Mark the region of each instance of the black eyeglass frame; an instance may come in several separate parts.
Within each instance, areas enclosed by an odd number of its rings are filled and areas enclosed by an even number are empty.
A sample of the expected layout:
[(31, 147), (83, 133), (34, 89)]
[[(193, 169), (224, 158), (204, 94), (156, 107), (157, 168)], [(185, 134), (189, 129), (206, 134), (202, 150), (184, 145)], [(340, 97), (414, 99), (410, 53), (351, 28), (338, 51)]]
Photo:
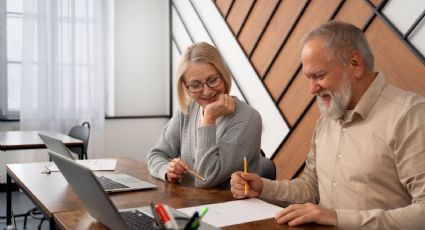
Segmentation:
[[(204, 90), (204, 85), (206, 85), (211, 89), (213, 89), (219, 87), (222, 83), (223, 85), (224, 80), (223, 76), (219, 75), (219, 76), (212, 78), (207, 79), (207, 81), (205, 82), (200, 82), (201, 86), (200, 90), (198, 91), (194, 91), (190, 90), (191, 85), (186, 85), (186, 83), (185, 82), (185, 87), (189, 92), (193, 93), (197, 93), (202, 92), (203, 88)], [(219, 78), (220, 82), (217, 86), (215, 86), (213, 87), (209, 85), (209, 81), (212, 80), (218, 80)]]

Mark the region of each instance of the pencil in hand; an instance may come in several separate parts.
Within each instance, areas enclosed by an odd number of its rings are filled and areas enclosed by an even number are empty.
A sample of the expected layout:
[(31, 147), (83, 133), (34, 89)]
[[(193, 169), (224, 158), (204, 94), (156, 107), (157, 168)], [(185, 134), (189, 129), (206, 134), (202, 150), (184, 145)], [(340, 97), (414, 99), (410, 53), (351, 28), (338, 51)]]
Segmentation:
[[(203, 181), (204, 182), (208, 181), (203, 177), (194, 171), (193, 171), (189, 169), (188, 168), (187, 172), (194, 177)], [(169, 161), (171, 161), (174, 159), (169, 158)]]
[[(248, 181), (245, 181), (244, 190), (245, 195), (247, 195), (249, 187), (248, 183), (246, 182)], [(247, 171), (247, 166), (248, 168), (247, 164), (247, 160), (245, 156), (244, 159), (244, 172), (246, 175)]]

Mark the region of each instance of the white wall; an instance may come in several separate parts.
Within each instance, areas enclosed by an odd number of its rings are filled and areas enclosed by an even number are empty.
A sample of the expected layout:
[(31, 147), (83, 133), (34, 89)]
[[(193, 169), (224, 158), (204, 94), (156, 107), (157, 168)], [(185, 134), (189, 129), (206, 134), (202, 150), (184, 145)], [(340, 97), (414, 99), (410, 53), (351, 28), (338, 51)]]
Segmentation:
[(115, 5), (115, 116), (146, 115), (169, 115), (169, 84), (170, 76), (169, 57), (170, 49), (169, 41), (170, 37), (169, 32), (169, 1), (165, 0), (116, 0)]
[(105, 137), (104, 135), (105, 143), (105, 158), (112, 157), (129, 157), (146, 163), (146, 157), (148, 152), (158, 140), (161, 130), (168, 120), (169, 119), (121, 119), (107, 120), (105, 124)]

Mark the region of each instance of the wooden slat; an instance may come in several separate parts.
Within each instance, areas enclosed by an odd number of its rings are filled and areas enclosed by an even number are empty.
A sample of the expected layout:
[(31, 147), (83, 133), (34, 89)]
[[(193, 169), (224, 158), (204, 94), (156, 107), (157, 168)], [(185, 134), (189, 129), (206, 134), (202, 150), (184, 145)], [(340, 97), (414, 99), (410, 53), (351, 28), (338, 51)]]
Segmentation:
[(308, 32), (312, 30), (328, 20), (338, 6), (339, 0), (316, 0), (311, 2), (292, 35), (285, 46), (281, 51), (266, 77), (264, 81), (266, 85), (275, 101), (283, 89), (284, 89), (300, 63), (300, 57), (301, 47), (299, 43), (301, 38)]
[(224, 18), (227, 16), (232, 5), (233, 1), (234, 0), (216, 0), (216, 2), (215, 3), (220, 12)]
[(375, 18), (366, 33), (372, 50), (375, 56), (375, 69), (382, 71), (385, 75), (386, 79), (398, 87), (408, 90), (414, 91), (425, 96), (425, 67), (407, 47), (384, 23), (380, 18)]
[(342, 7), (339, 12), (336, 16), (335, 19), (351, 23), (355, 25), (360, 28), (362, 28), (366, 23), (369, 18), (372, 14), (373, 13), (371, 9), (366, 4), (363, 0), (362, 1), (354, 0), (347, 0)]
[(369, 0), (376, 6), (378, 6), (380, 4), (382, 4), (380, 3), (384, 0)]
[(250, 55), (255, 44), (260, 37), (262, 32), (274, 9), (279, 2), (276, 0), (258, 0), (254, 6), (250, 15), (246, 22), (245, 26), (242, 29), (238, 38), (241, 45), (248, 57)]
[(280, 102), (279, 107), (283, 113), (290, 125), (293, 126), (296, 121), (301, 114), (309, 103), (313, 96), (309, 91), (309, 81), (304, 75), (301, 70), (294, 80), (291, 86)]
[(255, 68), (258, 72), (261, 77), (263, 77), (266, 70), (272, 61), (279, 47), (282, 43), (284, 39), (305, 3), (304, 1), (294, 0), (288, 0), (282, 2), (276, 12), (273, 18), (261, 39), (257, 47), (253, 52), (251, 59), (251, 61)]
[(248, 14), (251, 7), (254, 2), (253, 0), (236, 0), (233, 4), (232, 8), (231, 8), (227, 18), (227, 22), (231, 29), (236, 36), (239, 32), (244, 22), (244, 21)]
[(304, 117), (304, 119), (298, 124), (296, 128), (291, 134), (288, 138), (284, 145), (280, 148), (273, 159), (277, 169), (277, 180), (292, 179), (303, 164), (310, 149), (310, 143), (315, 124), (315, 122), (319, 116), (319, 111), (317, 107), (316, 103), (314, 103)]

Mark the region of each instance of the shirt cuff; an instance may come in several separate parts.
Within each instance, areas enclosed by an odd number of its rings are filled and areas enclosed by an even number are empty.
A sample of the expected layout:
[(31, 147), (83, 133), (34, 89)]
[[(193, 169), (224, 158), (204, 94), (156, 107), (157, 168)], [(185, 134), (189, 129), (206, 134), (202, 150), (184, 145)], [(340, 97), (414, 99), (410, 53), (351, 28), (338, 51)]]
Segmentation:
[(260, 199), (270, 199), (270, 197), (271, 193), (275, 190), (275, 186), (273, 182), (274, 181), (268, 180), (270, 179), (261, 178), (263, 182), (263, 187), (261, 192), (259, 196)]
[(343, 229), (357, 229), (361, 228), (361, 217), (359, 211), (353, 210), (344, 210), (338, 209), (336, 210), (335, 210), (337, 214), (337, 227)]

